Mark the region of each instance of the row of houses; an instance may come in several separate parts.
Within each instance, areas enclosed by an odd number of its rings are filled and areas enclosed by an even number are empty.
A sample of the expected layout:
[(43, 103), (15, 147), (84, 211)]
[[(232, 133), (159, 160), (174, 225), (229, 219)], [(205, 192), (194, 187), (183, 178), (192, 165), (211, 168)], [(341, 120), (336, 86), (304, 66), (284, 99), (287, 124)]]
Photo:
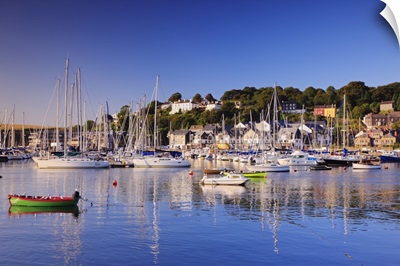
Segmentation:
[(297, 124), (290, 124), (280, 128), (277, 132), (275, 139), (274, 139), (270, 125), (265, 121), (257, 123), (239, 123), (233, 127), (222, 127), (218, 124), (210, 124), (203, 126), (196, 125), (187, 130), (176, 130), (169, 132), (169, 147), (173, 149), (195, 149), (215, 146), (221, 149), (238, 149), (242, 150), (253, 149), (266, 149), (272, 146), (291, 149), (295, 148), (310, 147), (314, 144), (323, 145), (328, 145), (329, 141), (324, 133), (326, 129), (325, 121), (313, 122), (308, 122), (303, 125)]
[[(333, 143), (334, 136), (332, 136), (333, 128), (327, 128), (325, 121), (308, 121), (303, 124), (295, 123), (285, 125), (280, 127), (275, 135), (275, 139), (270, 125), (267, 122), (263, 121), (259, 123), (240, 123), (233, 127), (227, 127), (223, 128), (218, 124), (209, 124), (203, 127), (198, 125), (194, 126), (187, 130), (176, 130), (169, 132), (169, 148), (185, 150), (215, 147), (222, 150), (227, 149), (237, 149), (241, 150), (260, 149), (267, 149), (274, 147), (285, 149), (304, 149), (306, 150), (320, 148), (326, 149), (335, 144), (339, 146), (343, 145), (343, 140), (336, 139), (336, 143)], [(392, 147), (395, 143), (400, 141), (400, 132), (387, 130), (379, 128), (372, 128), (366, 131), (350, 132), (347, 135), (346, 146), (353, 146), (359, 148), (365, 147), (386, 148)]]

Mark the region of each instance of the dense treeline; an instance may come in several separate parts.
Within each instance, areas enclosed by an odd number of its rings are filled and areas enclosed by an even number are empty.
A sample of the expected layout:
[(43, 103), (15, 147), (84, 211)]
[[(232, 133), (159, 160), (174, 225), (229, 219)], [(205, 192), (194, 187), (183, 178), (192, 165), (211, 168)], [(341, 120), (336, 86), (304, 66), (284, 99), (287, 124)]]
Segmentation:
[[(223, 103), (222, 108), (218, 110), (214, 110), (210, 111), (199, 108), (186, 112), (169, 115), (170, 109), (160, 111), (158, 126), (162, 143), (167, 143), (167, 134), (170, 129), (174, 130), (179, 129), (188, 129), (192, 125), (204, 125), (210, 123), (221, 123), (223, 119), (225, 124), (232, 126), (236, 122), (260, 121), (260, 117), (266, 118), (268, 114), (272, 117), (272, 112), (268, 112), (269, 109), (273, 110), (273, 102), (271, 101), (274, 91), (274, 87), (263, 87), (258, 89), (254, 87), (246, 87), (240, 90), (236, 89), (225, 92), (220, 99)], [(353, 81), (337, 90), (331, 86), (324, 90), (319, 88), (309, 87), (302, 91), (298, 88), (290, 87), (283, 88), (279, 86), (276, 87), (277, 94), (280, 102), (285, 101), (296, 101), (307, 110), (304, 116), (304, 120), (314, 120), (313, 111), (314, 106), (323, 105), (330, 105), (334, 104), (341, 111), (344, 95), (346, 95), (346, 109), (351, 118), (357, 120), (364, 117), (367, 113), (379, 113), (380, 102), (393, 100), (398, 111), (400, 104), (400, 83), (397, 82), (382, 86), (376, 87), (367, 87), (364, 82), (358, 81)], [(290, 122), (300, 122), (300, 114), (289, 114), (284, 117)], [(175, 93), (169, 98), (169, 102), (178, 100), (182, 97), (180, 93)], [(120, 123), (124, 120), (125, 114), (127, 109), (125, 105), (119, 114)], [(154, 101), (149, 104), (150, 113), (149, 121), (152, 121), (151, 115), (154, 115)], [(198, 92), (192, 99), (195, 102), (200, 102), (203, 98)], [(208, 100), (216, 100), (209, 92), (204, 98)], [(237, 102), (240, 102), (240, 108), (235, 108)], [(128, 130), (128, 125), (124, 124), (124, 130)], [(318, 121), (326, 119), (321, 117), (317, 117)], [(281, 115), (279, 119), (284, 119)]]

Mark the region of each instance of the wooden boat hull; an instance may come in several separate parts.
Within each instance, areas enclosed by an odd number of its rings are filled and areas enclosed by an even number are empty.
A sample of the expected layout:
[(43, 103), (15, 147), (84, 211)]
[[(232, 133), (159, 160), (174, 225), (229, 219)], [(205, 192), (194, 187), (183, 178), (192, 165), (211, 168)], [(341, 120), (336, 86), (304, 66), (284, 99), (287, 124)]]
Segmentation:
[(229, 172), (233, 171), (231, 169), (221, 168), (205, 168), (204, 170), (203, 168), (203, 173), (206, 174), (221, 174), (221, 172)]
[(67, 207), (76, 206), (80, 198), (79, 193), (75, 192), (77, 193), (73, 196), (30, 196), (11, 194), (8, 195), (9, 202), (11, 206), (15, 206), (36, 207)]

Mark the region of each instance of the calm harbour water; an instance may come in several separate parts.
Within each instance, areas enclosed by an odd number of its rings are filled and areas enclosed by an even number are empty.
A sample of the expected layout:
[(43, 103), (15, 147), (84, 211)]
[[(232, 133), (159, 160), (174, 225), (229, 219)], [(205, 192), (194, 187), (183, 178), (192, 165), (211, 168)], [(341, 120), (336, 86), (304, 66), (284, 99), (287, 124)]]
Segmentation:
[[(212, 167), (210, 162), (198, 159), (192, 161), (193, 175), (189, 175), (189, 169), (152, 169), (118, 168), (98, 170), (47, 170), (37, 169), (32, 161), (0, 163), (0, 228), (1, 234), (0, 265), (236, 265), (400, 265), (399, 243), (400, 235), (400, 164), (385, 164), (383, 170), (358, 171), (351, 168), (335, 168), (330, 171), (292, 171), (288, 173), (269, 173), (266, 179), (253, 179), (245, 187), (225, 186), (203, 186), (199, 184), (203, 167)], [(76, 188), (88, 201), (79, 203), (79, 213), (36, 213), (9, 214), (8, 193), (40, 195), (71, 195)], [(238, 163), (221, 162), (218, 166), (241, 169)], [(112, 186), (115, 179), (117, 186)]]

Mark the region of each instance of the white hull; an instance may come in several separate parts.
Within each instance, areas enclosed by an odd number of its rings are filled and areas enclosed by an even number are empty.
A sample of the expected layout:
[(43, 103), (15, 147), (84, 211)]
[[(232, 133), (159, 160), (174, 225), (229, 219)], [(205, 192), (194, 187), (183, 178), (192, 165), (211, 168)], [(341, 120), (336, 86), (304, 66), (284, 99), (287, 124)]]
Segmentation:
[(278, 158), (277, 161), (278, 161), (280, 165), (295, 166), (314, 166), (318, 164), (316, 157), (310, 156), (306, 153), (301, 151), (294, 151), (289, 157), (283, 158)]
[(281, 165), (273, 163), (268, 163), (266, 164), (247, 165), (246, 164), (246, 168), (250, 171), (258, 171), (275, 172), (288, 172), (290, 171), (290, 167), (287, 165)]
[(294, 159), (284, 158), (282, 159), (278, 159), (278, 161), (281, 165), (294, 166), (315, 166), (318, 164), (317, 161), (309, 160), (300, 160)]
[(132, 159), (132, 161), (134, 165), (134, 167), (139, 168), (186, 168), (191, 167), (191, 164), (186, 160), (183, 159), (167, 158), (151, 157), (149, 158), (136, 158)]
[(352, 167), (354, 168), (352, 169), (381, 169), (381, 165), (379, 164), (367, 164), (353, 163)]
[(241, 174), (227, 174), (229, 175), (225, 175), (214, 177), (209, 177), (206, 175), (202, 178), (200, 182), (205, 185), (244, 185), (249, 179), (250, 178), (246, 178)]
[(62, 158), (42, 158), (36, 157), (32, 159), (37, 163), (38, 168), (43, 169), (73, 169), (96, 168), (106, 168), (110, 167), (109, 161), (99, 160), (95, 160), (88, 158), (81, 158), (77, 157), (77, 158), (72, 157)]

